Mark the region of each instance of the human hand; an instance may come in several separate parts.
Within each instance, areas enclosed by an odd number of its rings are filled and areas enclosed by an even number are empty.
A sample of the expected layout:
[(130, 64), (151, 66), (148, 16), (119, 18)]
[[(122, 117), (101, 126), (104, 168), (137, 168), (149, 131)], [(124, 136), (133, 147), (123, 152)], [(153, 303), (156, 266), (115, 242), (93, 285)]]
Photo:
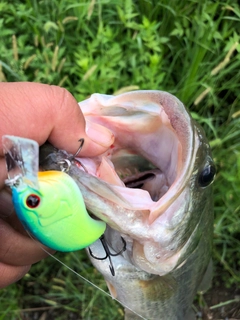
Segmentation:
[[(52, 143), (55, 147), (62, 149), (74, 154), (79, 146), (79, 139), (84, 137), (84, 145), (81, 151), (81, 156), (94, 156), (104, 152), (113, 142), (114, 138), (111, 132), (107, 129), (99, 125), (87, 123), (85, 132), (85, 120), (79, 107), (76, 101), (68, 91), (60, 87), (34, 83), (21, 82), (19, 83), (0, 83), (0, 139), (6, 134), (28, 138), (37, 141), (40, 145), (44, 144), (47, 140)], [(4, 182), (7, 177), (7, 173), (1, 139), (0, 142), (0, 289), (18, 280), (27, 273), (32, 264), (42, 259), (47, 255), (36, 242), (29, 237), (14, 213), (10, 190), (4, 187)]]

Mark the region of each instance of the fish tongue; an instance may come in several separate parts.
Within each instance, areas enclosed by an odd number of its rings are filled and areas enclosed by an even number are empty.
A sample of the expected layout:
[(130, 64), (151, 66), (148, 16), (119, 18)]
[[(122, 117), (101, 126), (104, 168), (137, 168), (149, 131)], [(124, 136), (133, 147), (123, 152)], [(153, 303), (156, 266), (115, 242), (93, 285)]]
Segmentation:
[(160, 169), (152, 169), (154, 170), (149, 170), (144, 172), (140, 172), (131, 176), (129, 176), (123, 179), (123, 181), (128, 188), (137, 188), (148, 191), (153, 201), (157, 201), (168, 191), (169, 187), (167, 180), (164, 173), (162, 173)]

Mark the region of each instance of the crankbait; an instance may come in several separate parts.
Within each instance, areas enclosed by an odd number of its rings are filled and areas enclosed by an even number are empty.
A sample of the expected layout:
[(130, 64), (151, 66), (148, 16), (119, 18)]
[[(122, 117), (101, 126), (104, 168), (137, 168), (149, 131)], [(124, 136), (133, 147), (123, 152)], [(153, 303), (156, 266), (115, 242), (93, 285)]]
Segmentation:
[(28, 139), (12, 136), (5, 135), (2, 139), (8, 172), (8, 178), (5, 183), (10, 186), (12, 190), (12, 198), (15, 210), (20, 220), (26, 229), (42, 243), (52, 249), (65, 252), (78, 250), (89, 246), (103, 235), (106, 228), (106, 223), (102, 221), (91, 218), (87, 212), (82, 195), (76, 183), (67, 173), (60, 171), (52, 171), (38, 172), (39, 147), (36, 141)]

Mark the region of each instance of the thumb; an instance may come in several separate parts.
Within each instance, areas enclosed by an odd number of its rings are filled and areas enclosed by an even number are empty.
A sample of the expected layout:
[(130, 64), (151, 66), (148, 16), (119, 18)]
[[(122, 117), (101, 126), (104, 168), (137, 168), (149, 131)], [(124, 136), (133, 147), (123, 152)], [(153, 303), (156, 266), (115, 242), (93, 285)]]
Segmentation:
[[(80, 155), (85, 156), (95, 156), (106, 151), (109, 146), (113, 143), (114, 139), (113, 133), (101, 125), (93, 124), (85, 130), (85, 120), (80, 108), (73, 96), (65, 89), (60, 87), (37, 83), (23, 82), (18, 82), (14, 83), (0, 83), (0, 100), (1, 104), (0, 115), (1, 120), (0, 135), (8, 134), (36, 140), (41, 146), (47, 139), (56, 147), (72, 153), (76, 152), (79, 146), (79, 139), (84, 138), (84, 145)], [(0, 140), (0, 155), (2, 155), (2, 143)]]
[[(79, 146), (79, 139), (84, 138), (84, 143), (83, 148), (81, 151), (81, 156), (94, 156), (102, 153), (106, 151), (114, 141), (114, 135), (110, 130), (98, 124), (87, 121), (87, 126), (81, 110), (78, 104), (71, 94), (66, 90), (62, 88), (54, 86), (51, 86), (52, 92), (52, 100), (54, 101), (55, 111), (56, 111), (53, 129), (48, 139), (53, 145), (59, 148), (64, 149), (72, 153), (76, 152)], [(57, 102), (56, 96), (58, 96), (58, 104)], [(59, 96), (60, 93), (61, 99)]]

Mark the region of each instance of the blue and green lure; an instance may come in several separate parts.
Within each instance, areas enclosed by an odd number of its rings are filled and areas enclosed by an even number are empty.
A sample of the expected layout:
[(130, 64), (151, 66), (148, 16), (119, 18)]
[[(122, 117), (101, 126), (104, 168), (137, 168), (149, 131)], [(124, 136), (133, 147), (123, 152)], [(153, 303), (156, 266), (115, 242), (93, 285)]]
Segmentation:
[(11, 186), (12, 192), (12, 197), (15, 210), (19, 218), (27, 230), (43, 244), (55, 250), (66, 252), (78, 250), (89, 246), (103, 235), (106, 228), (106, 222), (95, 220), (88, 215), (82, 195), (76, 183), (69, 175), (64, 172), (58, 171), (52, 171), (38, 172), (38, 160), (39, 146), (35, 141), (28, 139), (12, 136), (3, 136), (3, 144), (7, 165), (9, 178), (6, 183)]

